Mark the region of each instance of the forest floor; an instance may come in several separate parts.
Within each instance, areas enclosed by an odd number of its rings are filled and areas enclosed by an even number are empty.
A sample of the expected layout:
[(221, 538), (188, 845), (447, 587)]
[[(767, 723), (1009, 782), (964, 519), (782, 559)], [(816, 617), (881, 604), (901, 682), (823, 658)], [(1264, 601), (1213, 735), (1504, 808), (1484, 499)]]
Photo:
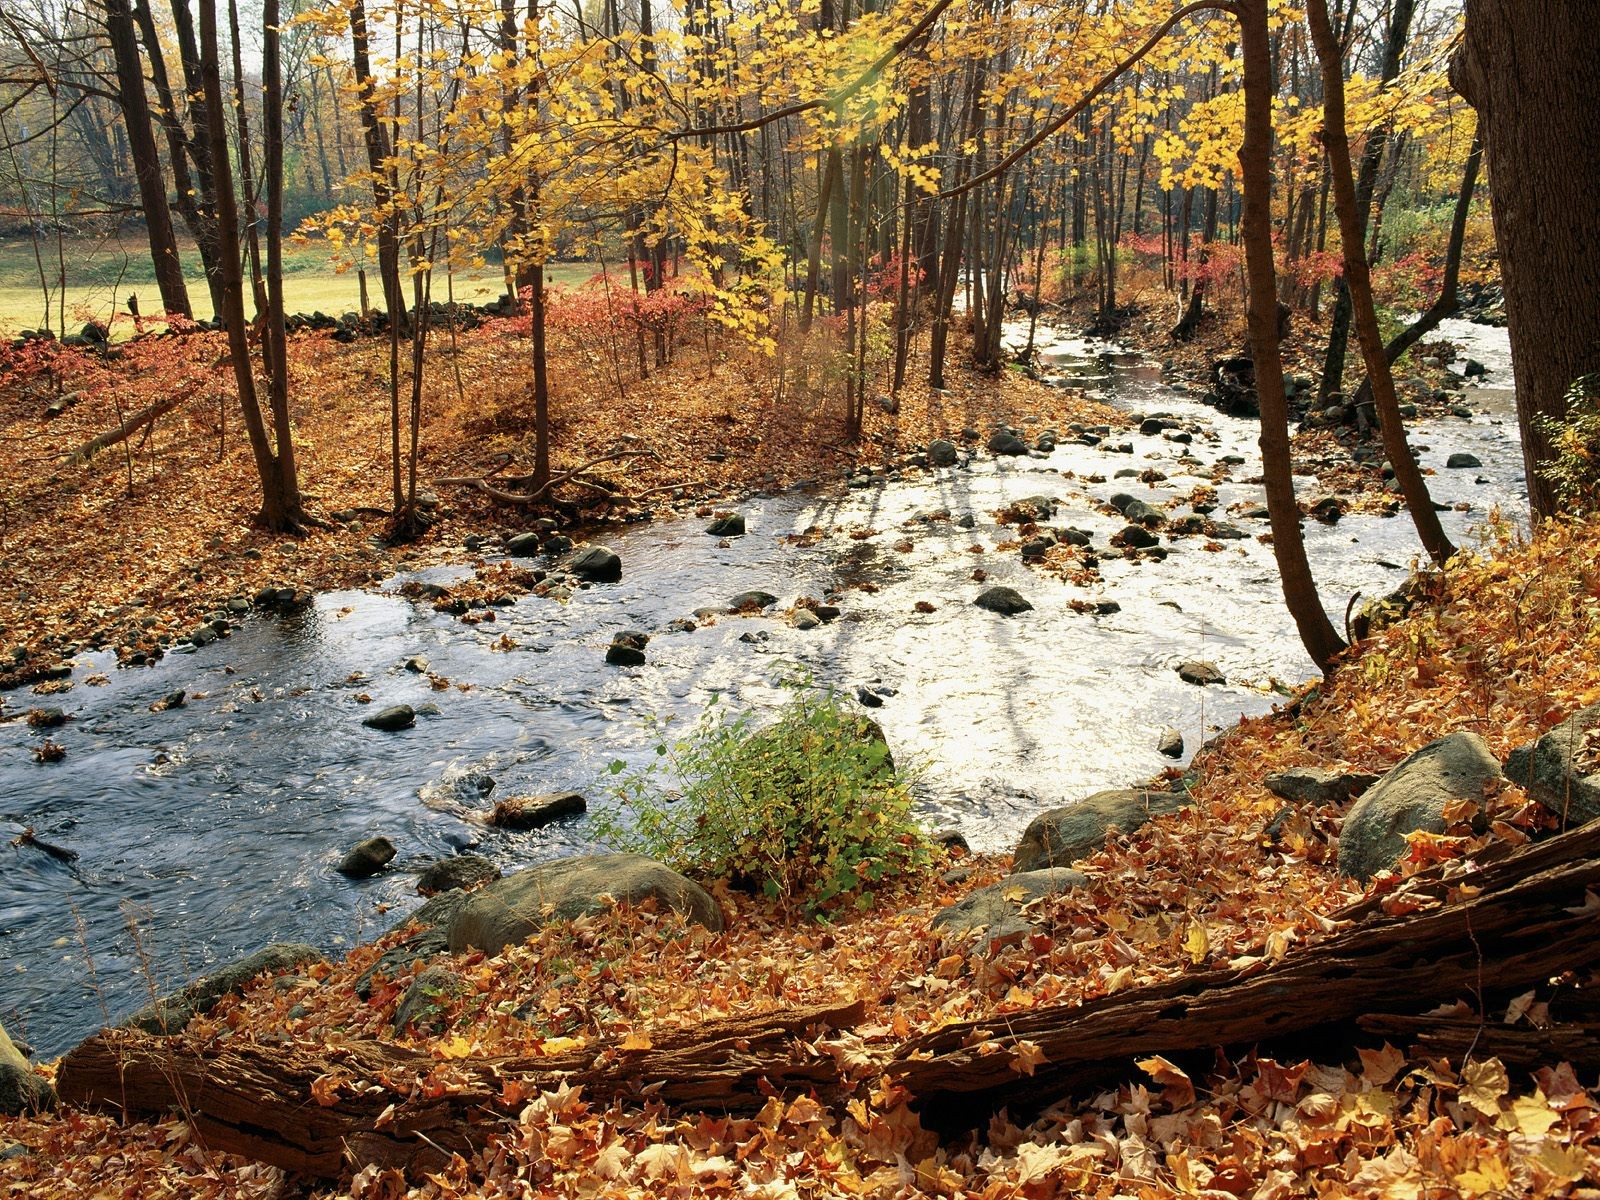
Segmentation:
[[(379, 1039), (421, 1051), (430, 1068), (416, 1086), (447, 1091), (462, 1058), (649, 1045), (651, 1038), (716, 1016), (862, 998), (865, 1023), (825, 1044), (859, 1079), (855, 1096), (839, 1110), (799, 1097), (747, 1118), (672, 1112), (649, 1100), (590, 1106), (580, 1088), (530, 1095), (509, 1086), (493, 1109), (499, 1128), (484, 1148), (411, 1183), (372, 1168), (314, 1196), (1116, 1197), (1278, 1200), (1302, 1194), (1429, 1198), (1510, 1194), (1594, 1199), (1600, 1171), (1600, 1097), (1557, 1061), (1525, 1077), (1484, 1056), (1455, 1062), (1375, 1042), (1224, 1054), (1191, 1075), (1159, 1056), (1031, 1118), (996, 1116), (981, 1133), (943, 1141), (922, 1130), (905, 1092), (879, 1069), (892, 1046), (951, 1022), (1083, 1002), (1212, 967), (1253, 970), (1339, 935), (1338, 911), (1363, 893), (1333, 868), (1342, 806), (1302, 807), (1274, 840), (1264, 830), (1283, 807), (1262, 780), (1295, 765), (1381, 773), (1408, 753), (1458, 728), (1479, 732), (1500, 758), (1600, 696), (1600, 523), (1550, 523), (1530, 542), (1508, 535), (1453, 563), (1409, 616), (1377, 632), (1329, 678), (1270, 715), (1245, 721), (1198, 756), (1187, 779), (1192, 804), (1078, 862), (1092, 883), (1033, 905), (1034, 938), (989, 947), (932, 928), (937, 911), (1003, 876), (1005, 857), (969, 858), (825, 923), (719, 886), (729, 931), (719, 935), (652, 913), (620, 913), (553, 927), (503, 955), (444, 959), (466, 987), (437, 997), (421, 1024), (392, 1029), (409, 972), (358, 998), (353, 982), (393, 940), (380, 940), (282, 987), (263, 980), (194, 1022), (188, 1045), (248, 1044), (336, 1055), (339, 1046)], [(464, 534), (514, 531), (522, 522), (469, 490), (441, 493), (441, 521), (420, 544), (390, 550), (372, 543), (388, 491), (383, 344), (296, 343), (296, 390), (307, 490), (318, 513), (357, 512), (301, 539), (270, 538), (249, 528), (254, 483), (235, 417), (220, 408), (220, 343), (201, 338), (133, 348), (120, 363), (64, 363), (61, 389), (82, 395), (59, 419), (43, 422), (42, 376), (0, 388), (7, 574), (0, 641), (28, 648), (30, 662), (143, 624), (175, 631), (213, 601), (282, 578), (311, 589), (365, 583), (403, 566), (460, 555)], [(1036, 414), (1044, 423), (1108, 420), (1108, 411), (1008, 371), (995, 378), (957, 372), (946, 395), (910, 387), (895, 418), (869, 405), (867, 437), (854, 450), (837, 444), (838, 415), (789, 374), (780, 400), (772, 363), (688, 363), (618, 397), (602, 355), (571, 351), (557, 398), (557, 463), (582, 461), (634, 433), (661, 453), (617, 476), (632, 489), (705, 480), (692, 503), (826, 476), (938, 435)], [(0, 1182), (11, 1195), (279, 1196), (299, 1193), (279, 1171), (210, 1151), (177, 1117), (143, 1123), (68, 1108), (48, 1117), (0, 1119)], [(446, 359), (429, 410), (422, 478), (479, 473), (503, 452), (525, 466), (531, 435), (518, 342), (492, 325), (460, 353), (461, 394)], [(1402, 874), (1523, 836), (1543, 819), (1513, 783), (1491, 798), (1496, 824), (1417, 839)], [(70, 467), (59, 457), (133, 408), (181, 389), (193, 396), (143, 443)], [(1543, 991), (1481, 1016), (1489, 1024), (1540, 1018)], [(1012, 1071), (1034, 1066), (1021, 1044)]]

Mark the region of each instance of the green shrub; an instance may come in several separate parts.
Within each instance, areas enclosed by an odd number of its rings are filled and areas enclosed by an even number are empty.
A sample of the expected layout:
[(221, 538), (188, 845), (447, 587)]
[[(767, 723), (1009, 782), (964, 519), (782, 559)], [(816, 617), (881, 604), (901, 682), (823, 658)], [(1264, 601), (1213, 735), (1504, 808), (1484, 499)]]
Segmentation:
[(894, 763), (878, 727), (836, 692), (802, 683), (770, 724), (758, 728), (750, 712), (731, 718), (712, 706), (685, 738), (661, 741), (649, 766), (632, 772), (622, 761), (610, 763), (612, 793), (620, 803), (595, 818), (600, 840), (616, 848), (647, 854), (701, 879), (722, 879), (821, 911), (847, 902), (866, 908), (875, 885), (928, 867), (930, 851), (913, 818), (907, 779)]
[(1549, 439), (1555, 456), (1539, 467), (1539, 474), (1551, 484), (1557, 498), (1566, 510), (1574, 514), (1600, 511), (1600, 373), (1579, 378), (1567, 393), (1567, 414), (1558, 421), (1543, 416), (1536, 419), (1537, 428)]

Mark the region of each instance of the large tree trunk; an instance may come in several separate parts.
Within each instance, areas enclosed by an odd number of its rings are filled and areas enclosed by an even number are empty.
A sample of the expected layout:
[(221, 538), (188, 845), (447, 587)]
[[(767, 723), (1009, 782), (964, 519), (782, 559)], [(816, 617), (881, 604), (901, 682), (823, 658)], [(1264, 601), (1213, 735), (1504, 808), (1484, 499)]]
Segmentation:
[(1345, 279), (1359, 344), (1376, 405), (1384, 447), (1422, 543), (1435, 563), (1442, 566), (1456, 551), (1442, 527), (1406, 434), (1389, 362), (1386, 357), (1373, 298), (1370, 270), (1362, 248), (1360, 215), (1356, 197), (1347, 130), (1342, 55), (1328, 13), (1326, 0), (1308, 0), (1307, 12), (1313, 40), (1322, 68), (1324, 99), (1324, 139), (1340, 231)]
[[(1417, 1014), (1444, 1003), (1469, 1000), (1482, 1021), (1495, 1021), (1494, 1006), (1529, 987), (1600, 961), (1600, 909), (1587, 901), (1600, 880), (1600, 821), (1580, 829), (1523, 850), (1471, 876), (1471, 899), (1427, 909), (1464, 880), (1459, 876), (1416, 889), (1424, 911), (1396, 918), (1374, 915), (1375, 902), (1364, 902), (1333, 918), (1364, 919), (1358, 927), (1291, 955), (1270, 968), (1203, 972), (1076, 1006), (1061, 1005), (947, 1025), (897, 1048), (889, 1071), (922, 1101), (924, 1123), (940, 1129), (972, 1128), (1001, 1107), (1030, 1110), (1128, 1073), (1136, 1057), (1154, 1053), (1169, 1055), (1326, 1033), (1374, 1014)], [(1034, 1043), (1044, 1059), (1026, 1075), (1010, 1065), (1022, 1040)]]
[[(662, 1104), (689, 1111), (758, 1111), (772, 1094), (816, 1094), (830, 1102), (841, 1100), (839, 1066), (830, 1055), (806, 1046), (807, 1030), (849, 1028), (860, 1021), (865, 1005), (855, 1003), (763, 1013), (657, 1035), (649, 1049), (623, 1052), (611, 1045), (562, 1055), (527, 1058), (470, 1058), (447, 1064), (427, 1053), (370, 1042), (356, 1042), (314, 1051), (235, 1040), (198, 1053), (172, 1041), (124, 1030), (102, 1032), (65, 1057), (57, 1076), (58, 1093), (67, 1104), (116, 1110), (131, 1118), (163, 1115), (175, 1107), (192, 1116), (194, 1128), (209, 1150), (234, 1153), (305, 1175), (332, 1179), (370, 1163), (405, 1169), (438, 1169), (448, 1152), (469, 1152), (505, 1124), (495, 1116), (508, 1097), (567, 1085), (582, 1085), (591, 1104), (648, 1093)], [(435, 1095), (411, 1085), (444, 1068), (453, 1084)], [(336, 1079), (370, 1081), (365, 1091), (326, 1087)]]
[(1552, 455), (1552, 440), (1537, 418), (1559, 419), (1567, 413), (1567, 392), (1577, 379), (1600, 370), (1600, 151), (1600, 8), (1591, 0), (1465, 0), (1465, 37), (1451, 69), (1455, 87), (1477, 110), (1494, 195), (1493, 206), (1516, 381), (1516, 398), (1531, 506), (1536, 518), (1554, 515), (1559, 504), (1552, 486), (1539, 472)]
[(1310, 658), (1326, 673), (1345, 644), (1334, 629), (1320, 601), (1305, 550), (1293, 484), (1287, 404), (1279, 342), (1276, 277), (1273, 255), (1271, 204), (1272, 106), (1273, 94), (1267, 0), (1241, 0), (1238, 6), (1244, 67), (1245, 112), (1243, 141), (1239, 153), (1243, 190), (1242, 238), (1246, 251), (1248, 295), (1247, 315), (1261, 417), (1260, 443), (1270, 525), (1286, 603)]
[(119, 97), (146, 223), (156, 279), (165, 311), (193, 317), (177, 247), (161, 162), (151, 122), (142, 68), (128, 0), (105, 0), (105, 23), (115, 62)]

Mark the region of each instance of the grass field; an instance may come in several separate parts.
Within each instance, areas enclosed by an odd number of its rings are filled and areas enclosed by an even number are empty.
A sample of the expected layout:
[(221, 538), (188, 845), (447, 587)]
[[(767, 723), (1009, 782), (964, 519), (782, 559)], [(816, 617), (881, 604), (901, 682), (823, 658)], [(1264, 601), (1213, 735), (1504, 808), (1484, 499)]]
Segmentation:
[[(113, 310), (127, 317), (126, 299), (135, 294), (143, 313), (159, 312), (160, 304), (147, 243), (139, 232), (101, 237), (76, 237), (65, 242), (60, 253), (66, 265), (65, 331), (73, 332), (90, 319), (106, 322)], [(47, 325), (62, 333), (61, 301), (53, 286), (60, 270), (54, 240), (41, 242), (45, 275), (52, 285), (48, 320), (33, 243), (27, 239), (0, 239), (0, 335)], [(289, 313), (319, 311), (336, 315), (359, 308), (359, 283), (356, 271), (338, 272), (322, 247), (285, 247), (285, 293)], [(455, 276), (455, 299), (480, 304), (503, 291), (497, 265), (483, 271)], [(211, 316), (209, 297), (198, 253), (190, 242), (179, 243), (195, 317)], [(547, 270), (555, 285), (574, 286), (587, 280), (596, 269), (587, 263), (554, 263)], [(382, 295), (374, 269), (368, 274), (369, 300), (376, 304)], [(434, 278), (435, 297), (444, 299), (444, 279)]]

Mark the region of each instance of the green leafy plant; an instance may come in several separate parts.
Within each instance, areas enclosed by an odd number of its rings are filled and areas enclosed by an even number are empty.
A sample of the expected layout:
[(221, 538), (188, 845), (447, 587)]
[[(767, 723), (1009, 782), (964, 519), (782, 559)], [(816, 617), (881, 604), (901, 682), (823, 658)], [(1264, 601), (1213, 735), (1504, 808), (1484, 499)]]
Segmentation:
[(749, 712), (731, 717), (713, 705), (684, 738), (662, 738), (649, 765), (633, 771), (621, 761), (610, 763), (610, 790), (619, 803), (595, 819), (600, 839), (613, 847), (647, 854), (700, 878), (722, 878), (773, 897), (796, 900), (815, 912), (850, 903), (868, 907), (874, 886), (928, 868), (932, 854), (913, 817), (908, 780), (896, 767), (878, 726), (837, 693), (802, 681), (771, 723), (759, 727)]
[(1551, 484), (1558, 499), (1567, 510), (1575, 514), (1600, 511), (1600, 373), (1578, 378), (1566, 394), (1567, 410), (1565, 417), (1557, 419), (1541, 416), (1536, 419), (1537, 428), (1549, 441), (1555, 455), (1539, 468), (1539, 474)]

